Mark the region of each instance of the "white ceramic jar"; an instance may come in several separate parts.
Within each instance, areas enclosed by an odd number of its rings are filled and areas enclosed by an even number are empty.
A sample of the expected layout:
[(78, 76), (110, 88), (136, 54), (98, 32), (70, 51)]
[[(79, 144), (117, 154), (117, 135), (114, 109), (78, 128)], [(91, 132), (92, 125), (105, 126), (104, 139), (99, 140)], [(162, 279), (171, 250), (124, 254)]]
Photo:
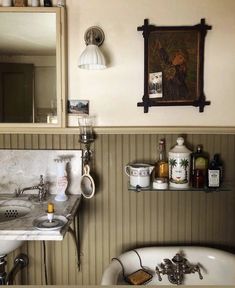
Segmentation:
[(31, 0), (31, 5), (32, 7), (36, 7), (40, 6), (40, 0)]
[(192, 152), (184, 145), (184, 138), (182, 137), (178, 137), (177, 140), (177, 145), (173, 147), (174, 148), (169, 151), (169, 186), (173, 188), (175, 188), (184, 189), (189, 188), (190, 178), (190, 167), (191, 163), (190, 160), (190, 156)]
[(130, 185), (133, 187), (140, 187), (145, 188), (150, 186), (150, 176), (154, 168), (155, 167), (149, 164), (137, 163), (133, 163), (135, 164), (129, 164), (125, 166), (125, 172), (130, 178)]
[(2, 0), (2, 6), (4, 7), (8, 7), (12, 6), (12, 0)]

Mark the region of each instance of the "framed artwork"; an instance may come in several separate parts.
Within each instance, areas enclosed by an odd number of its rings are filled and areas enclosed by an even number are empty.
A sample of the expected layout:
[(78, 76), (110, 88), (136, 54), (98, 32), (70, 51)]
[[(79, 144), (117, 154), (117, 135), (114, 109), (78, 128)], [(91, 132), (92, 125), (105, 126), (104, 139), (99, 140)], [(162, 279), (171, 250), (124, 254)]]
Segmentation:
[(89, 101), (87, 100), (68, 100), (68, 113), (71, 114), (89, 114)]
[(204, 112), (204, 105), (210, 105), (210, 101), (206, 101), (203, 89), (204, 87), (204, 52), (205, 38), (206, 34), (212, 27), (205, 24), (205, 19), (201, 19), (199, 24), (192, 26), (166, 26), (160, 27), (149, 24), (146, 18), (143, 26), (137, 28), (138, 31), (143, 31), (144, 43), (144, 95), (141, 102), (137, 103), (137, 106), (143, 107), (146, 114), (151, 106), (192, 106), (199, 107), (199, 112)]

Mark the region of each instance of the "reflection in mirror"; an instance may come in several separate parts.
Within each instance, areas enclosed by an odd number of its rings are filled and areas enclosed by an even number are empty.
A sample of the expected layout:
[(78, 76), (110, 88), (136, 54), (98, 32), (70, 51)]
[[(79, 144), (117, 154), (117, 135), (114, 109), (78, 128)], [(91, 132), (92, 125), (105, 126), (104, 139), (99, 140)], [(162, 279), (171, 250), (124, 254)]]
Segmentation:
[(56, 26), (56, 13), (1, 12), (0, 15), (0, 123), (57, 123), (57, 81), (56, 48), (57, 41), (56, 37), (57, 33)]

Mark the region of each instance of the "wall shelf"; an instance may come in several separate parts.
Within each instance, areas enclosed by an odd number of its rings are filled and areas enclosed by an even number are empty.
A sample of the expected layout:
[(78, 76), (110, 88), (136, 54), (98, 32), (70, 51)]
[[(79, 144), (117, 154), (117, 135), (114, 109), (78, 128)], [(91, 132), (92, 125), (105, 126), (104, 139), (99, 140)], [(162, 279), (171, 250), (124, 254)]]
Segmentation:
[(232, 189), (232, 185), (230, 184), (225, 184), (218, 188), (210, 188), (206, 187), (202, 188), (195, 188), (191, 187), (186, 189), (182, 188), (169, 188), (169, 187), (166, 189), (154, 189), (152, 186), (144, 188), (138, 187), (140, 186), (135, 187), (131, 186), (128, 184), (128, 190), (134, 192), (159, 192), (168, 191), (177, 192), (181, 191), (196, 192), (202, 192), (209, 193), (216, 192), (231, 191)]
[[(220, 135), (227, 134), (235, 135), (235, 126), (186, 126), (124, 126), (95, 126), (94, 129), (95, 133), (99, 135), (102, 134), (108, 134), (106, 135), (114, 134), (118, 135), (123, 134), (127, 134), (136, 135), (140, 134), (144, 135), (149, 134), (186, 134), (192, 134), (209, 135), (207, 134)], [(35, 127), (36, 124), (27, 125), (31, 127), (25, 127), (25, 124), (19, 123), (17, 125), (8, 123), (6, 123), (0, 127), (0, 133), (3, 134), (61, 134), (79, 134), (78, 126), (74, 126), (59, 128), (54, 124), (40, 124), (40, 127)]]

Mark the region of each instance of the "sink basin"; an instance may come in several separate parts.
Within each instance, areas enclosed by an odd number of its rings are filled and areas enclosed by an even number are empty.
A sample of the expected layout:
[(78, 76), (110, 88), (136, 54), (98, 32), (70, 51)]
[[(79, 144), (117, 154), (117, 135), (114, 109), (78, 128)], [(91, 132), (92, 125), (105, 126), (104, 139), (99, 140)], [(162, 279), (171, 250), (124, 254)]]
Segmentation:
[(21, 246), (24, 242), (23, 240), (0, 240), (0, 258), (10, 253)]
[(17, 200), (13, 199), (15, 200), (11, 200), (1, 201), (0, 204), (0, 222), (3, 222), (17, 219), (26, 215), (32, 210), (32, 206), (33, 206), (31, 202), (23, 200)]
[[(0, 223), (20, 218), (28, 214), (32, 210), (33, 206), (31, 202), (29, 201), (22, 200), (16, 199), (13, 199), (9, 200), (1, 200), (0, 203)], [(0, 240), (0, 257), (5, 255), (13, 251), (22, 245), (24, 241), (20, 240)]]

